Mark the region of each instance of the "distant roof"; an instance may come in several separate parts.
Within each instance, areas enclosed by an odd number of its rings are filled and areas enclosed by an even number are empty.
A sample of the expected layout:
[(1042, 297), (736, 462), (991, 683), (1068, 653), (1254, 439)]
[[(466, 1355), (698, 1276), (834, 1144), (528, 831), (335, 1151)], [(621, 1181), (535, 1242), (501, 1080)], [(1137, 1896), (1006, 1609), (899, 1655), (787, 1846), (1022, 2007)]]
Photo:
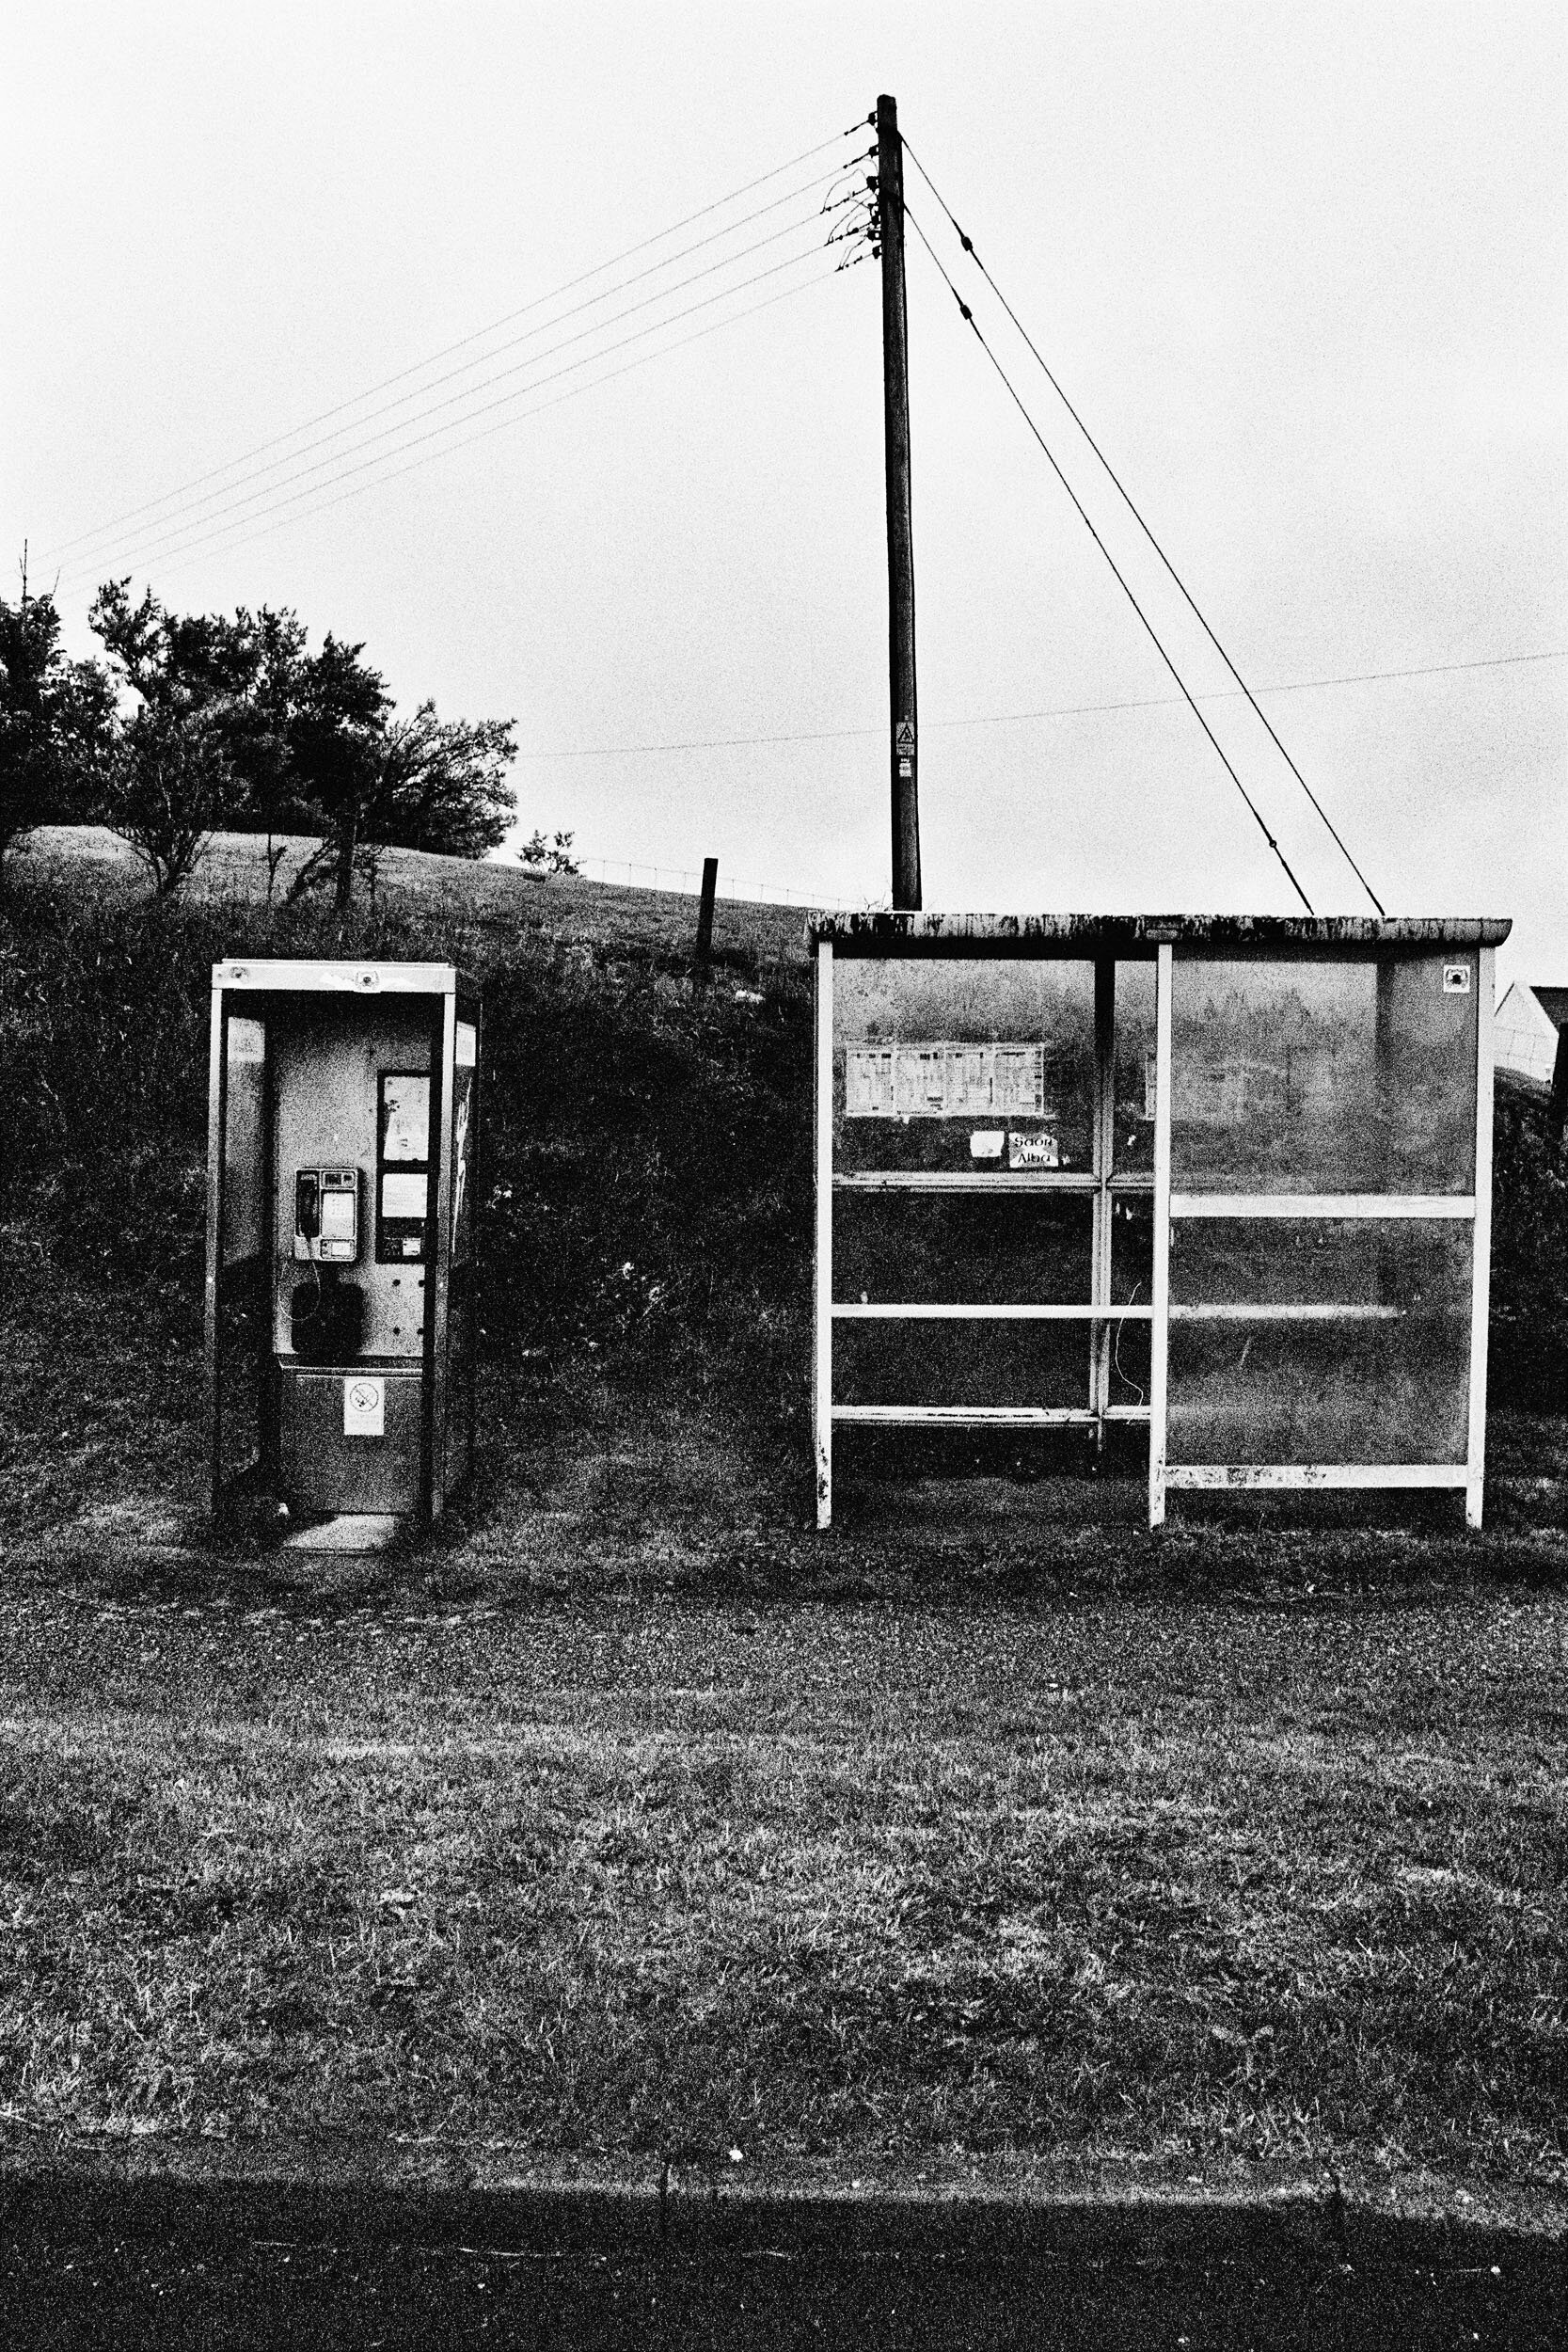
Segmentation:
[(1531, 985), (1530, 992), (1554, 1026), (1560, 1030), (1568, 1022), (1568, 986)]
[[(843, 911), (813, 913), (807, 919), (807, 943), (826, 942), (864, 952), (952, 943), (1037, 944), (1041, 947), (1136, 950), (1165, 943), (1215, 948), (1288, 948), (1426, 947), (1495, 946), (1509, 936), (1510, 917), (1409, 917), (1382, 921), (1371, 918), (1268, 915), (1174, 914), (1099, 915)], [(1562, 1017), (1568, 1017), (1568, 990), (1537, 991), (1537, 997), (1562, 999)]]

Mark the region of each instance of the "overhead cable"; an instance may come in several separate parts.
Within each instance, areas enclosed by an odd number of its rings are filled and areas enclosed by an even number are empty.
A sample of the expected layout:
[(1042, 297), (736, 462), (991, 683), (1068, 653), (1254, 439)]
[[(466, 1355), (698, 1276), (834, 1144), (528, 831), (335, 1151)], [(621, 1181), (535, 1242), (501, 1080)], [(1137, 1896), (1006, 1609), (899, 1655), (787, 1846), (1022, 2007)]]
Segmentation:
[[(586, 393), (720, 331), (778, 303), (794, 298), (829, 280), (837, 273), (829, 268), (796, 285), (784, 287), (740, 310), (713, 321), (685, 336), (638, 357), (522, 411), (519, 415), (504, 418), (411, 460), (407, 465), (395, 467), (336, 495), (321, 498), (296, 514), (280, 516), (277, 520), (256, 522), (256, 527), (230, 526), (229, 532), (215, 534), (227, 548), (244, 545), (351, 501), (457, 451), (516, 427), (520, 423)], [(198, 559), (206, 543), (198, 541), (176, 552), (162, 571), (177, 573), (182, 564)], [(388, 452), (376, 463), (385, 464), (400, 453)], [(453, 420), (443, 431), (452, 431), (462, 420)], [(657, 330), (650, 327), (641, 331), (647, 335)], [(526, 397), (523, 392), (512, 397)]]
[(962, 229), (906, 138), (902, 144), (950, 223), (965, 252), (972, 258), (1081, 433), (1263, 726), (1380, 915), (1386, 920), (1386, 909), (1323, 807), (1273, 726), (1172, 562), (978, 253), (970, 236)]
[(905, 213), (974, 335), (1128, 599), (1272, 850), (1308, 914), (1315, 910), (1259, 809), (1217, 739), (1148, 618), (1077, 496), (1027, 408), (987, 342), (968, 304), (964, 302), (906, 199)]
[[(794, 732), (617, 745), (522, 750), (516, 755), (525, 761), (564, 761), (709, 750), (785, 745), (886, 736), (886, 723)], [(1259, 688), (1260, 692), (1285, 694), (1369, 683), (1441, 675), (1568, 659), (1568, 649), (1270, 684)], [(949, 730), (1183, 707), (1180, 695), (1161, 695), (1012, 712), (922, 719), (924, 731)], [(1241, 698), (1233, 689), (1197, 697), (1204, 702)]]
[[(431, 409), (402, 421), (363, 441), (348, 444), (330, 457), (208, 512), (188, 517), (185, 524), (172, 524), (150, 541), (143, 540), (129, 567), (139, 568), (145, 563), (185, 552), (192, 546), (206, 544), (206, 538), (221, 534), (222, 518), (255, 505), (277, 491), (285, 495), (272, 506), (261, 507), (261, 513), (276, 513), (281, 507), (404, 453), (406, 451), (462, 425), (472, 419), (526, 397), (531, 392), (816, 256), (822, 248), (817, 243), (732, 286), (725, 287), (500, 396), (499, 399), (463, 406), (463, 412), (424, 432), (409, 433), (409, 428), (423, 422), (423, 417), (455, 405), (471, 404), (477, 395), (509, 377), (538, 366), (542, 360), (583, 339), (582, 334), (566, 338), (562, 343), (473, 385), (464, 394), (437, 403)], [(88, 566), (79, 566), (71, 576), (71, 586), (118, 568), (106, 558)], [(646, 301), (627, 306), (626, 310), (586, 332), (598, 333), (648, 306)], [(350, 466), (342, 461), (372, 447), (375, 442), (395, 438), (395, 446)], [(711, 273), (710, 269), (697, 272), (652, 299), (661, 300)], [(187, 532), (208, 523), (221, 525), (219, 532), (191, 539)], [(290, 482), (305, 484), (309, 476), (326, 472), (330, 480), (290, 490)], [(816, 226), (816, 215), (810, 220), (792, 223), (781, 234), (796, 233), (806, 226)], [(760, 241), (753, 250), (777, 241), (776, 235)]]
[[(660, 261), (636, 272), (604, 291), (588, 297), (502, 343), (496, 345), (448, 372), (343, 424), (247, 472), (233, 472), (240, 460), (226, 469), (233, 478), (204, 493), (174, 496), (172, 501), (160, 501), (165, 511), (161, 520), (149, 520), (145, 529), (162, 536), (166, 529), (179, 528), (178, 518), (214, 505), (248, 483), (264, 481), (265, 477), (292, 469), (315, 450), (329, 448), (382, 417), (413, 404), (423, 404), (432, 392), (501, 358), (503, 354), (547, 334), (586, 310), (601, 308), (647, 278), (661, 275), (700, 251), (735, 236), (739, 230), (769, 213), (815, 193), (820, 183), (820, 177), (790, 191)], [(634, 304), (534, 356), (541, 358), (595, 333), (639, 308), (647, 307), (703, 277), (730, 265), (810, 220), (820, 218), (825, 206), (818, 206), (794, 223), (659, 290), (641, 303)], [(77, 576), (86, 568), (96, 568), (99, 559), (82, 554), (70, 568)], [(483, 389), (515, 369), (485, 378), (467, 388), (469, 393)], [(107, 528), (87, 535), (88, 541), (107, 535)], [(459, 394), (436, 406), (452, 405), (467, 395)], [(350, 449), (369, 446), (367, 440), (350, 443)], [(434, 414), (434, 409), (420, 408), (419, 414)], [(515, 363), (517, 369), (532, 361)]]
[(859, 120), (844, 132), (820, 142), (649, 236), (639, 241), (561, 285), (367, 388), (363, 392), (305, 419), (299, 425), (240, 453), (235, 458), (105, 522), (59, 544), (51, 552), (55, 559), (88, 541), (154, 510), (261, 454), (338, 416), (494, 333), (584, 284), (819, 154), (862, 133), (866, 125)]

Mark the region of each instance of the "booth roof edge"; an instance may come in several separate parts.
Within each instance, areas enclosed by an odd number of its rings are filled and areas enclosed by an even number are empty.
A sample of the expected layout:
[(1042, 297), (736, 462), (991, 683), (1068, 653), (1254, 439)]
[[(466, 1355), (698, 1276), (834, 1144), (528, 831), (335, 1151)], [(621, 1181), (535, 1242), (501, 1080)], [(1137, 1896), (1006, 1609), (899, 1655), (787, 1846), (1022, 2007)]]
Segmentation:
[(274, 959), (239, 956), (221, 960), (211, 967), (214, 990), (300, 991), (337, 991), (364, 995), (386, 993), (454, 994), (476, 996), (480, 993), (470, 976), (451, 962), (366, 959)]

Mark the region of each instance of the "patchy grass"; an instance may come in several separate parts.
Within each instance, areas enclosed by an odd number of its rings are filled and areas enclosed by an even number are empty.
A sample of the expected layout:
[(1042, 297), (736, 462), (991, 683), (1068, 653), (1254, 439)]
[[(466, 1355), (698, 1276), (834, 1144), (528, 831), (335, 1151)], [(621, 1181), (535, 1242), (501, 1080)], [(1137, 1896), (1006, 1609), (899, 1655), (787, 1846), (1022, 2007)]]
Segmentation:
[(660, 1591), (437, 1603), (406, 1581), (389, 1597), (164, 1599), (22, 1580), (1, 1603), (0, 2119), (53, 2135), (340, 2133), (501, 2143), (528, 2161), (634, 2160), (677, 2141), (742, 2149), (749, 2160), (1013, 2171), (1062, 2156), (1404, 2168), (1521, 2180), (1568, 2181), (1566, 1727), (1560, 1599), (1546, 1593), (1285, 1591), (1255, 1577), (1250, 1590), (1170, 1604), (1170, 1595), (758, 1603)]
[(87, 1282), (52, 1250), (47, 1226), (20, 1217), (0, 1225), (0, 1250), (6, 1265), (6, 1306), (0, 1321), (0, 1554), (49, 1533), (74, 1539), (119, 1538), (168, 1543), (195, 1533), (207, 1501), (202, 1480), (203, 1365), (198, 1311), (183, 1279), (117, 1283)]

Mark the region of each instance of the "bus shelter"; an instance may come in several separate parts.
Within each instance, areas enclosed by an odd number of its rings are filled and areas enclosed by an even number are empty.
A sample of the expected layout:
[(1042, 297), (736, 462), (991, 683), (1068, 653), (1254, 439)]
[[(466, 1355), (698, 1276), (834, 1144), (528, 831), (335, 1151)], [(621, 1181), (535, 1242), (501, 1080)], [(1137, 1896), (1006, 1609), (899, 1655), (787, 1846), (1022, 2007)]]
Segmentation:
[(1170, 1491), (1429, 1486), (1463, 1489), (1468, 1524), (1481, 1518), (1490, 1222), (1494, 961), (1507, 920), (848, 914), (813, 916), (807, 930), (816, 966), (816, 1258), (814, 1414), (818, 1525), (832, 1522), (833, 1435), (849, 1425), (1082, 1428), (1101, 1444), (1115, 1423), (1148, 1428), (1148, 1523), (1161, 1524)]

